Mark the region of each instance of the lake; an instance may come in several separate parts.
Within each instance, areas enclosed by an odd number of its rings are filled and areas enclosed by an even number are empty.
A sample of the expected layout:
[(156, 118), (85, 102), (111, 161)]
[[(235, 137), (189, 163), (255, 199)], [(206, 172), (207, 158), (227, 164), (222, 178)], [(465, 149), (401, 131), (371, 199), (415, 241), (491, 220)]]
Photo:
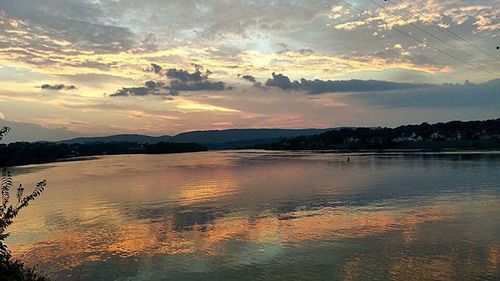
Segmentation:
[(358, 153), (280, 152), (249, 150), (157, 155), (133, 155), (105, 156), (90, 160), (26, 166), (14, 168), (16, 183), (23, 182), (29, 190), (37, 180), (46, 179), (49, 184), (44, 194), (23, 211), (9, 230), (12, 236), (6, 241), (15, 256), (45, 272), (55, 280), (500, 280), (500, 152), (398, 153)]

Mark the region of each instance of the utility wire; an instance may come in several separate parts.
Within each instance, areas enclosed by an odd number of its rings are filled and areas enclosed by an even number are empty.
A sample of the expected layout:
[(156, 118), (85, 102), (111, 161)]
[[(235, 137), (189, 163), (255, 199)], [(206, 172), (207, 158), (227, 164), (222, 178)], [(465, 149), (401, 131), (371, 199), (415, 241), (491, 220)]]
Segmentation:
[[(482, 49), (474, 44), (463, 38), (454, 32), (447, 29), (443, 27), (439, 23), (432, 19), (429, 19), (441, 29), (434, 27), (437, 30), (443, 33), (447, 31), (448, 35), (453, 35), (455, 39), (461, 40), (490, 56), (497, 60), (497, 58)], [(430, 34), (419, 27), (415, 25), (415, 27), (419, 29), (428, 34), (434, 38), (456, 49), (470, 57), (496, 68), (499, 70), (495, 64), (480, 59), (469, 53), (459, 49), (459, 48), (454, 46), (448, 42), (443, 40), (442, 39)], [(426, 17), (423, 13), (417, 10), (410, 7), (406, 2), (402, 0), (397, 0), (402, 2), (407, 8), (410, 13), (416, 13), (420, 15)], [(397, 4), (390, 0), (384, 0), (395, 4)]]
[[(432, 19), (430, 19), (433, 23), (440, 27), (441, 29), (450, 34), (456, 38), (465, 42), (470, 45), (479, 50), (485, 54), (497, 60), (499, 59), (497, 56), (492, 54), (480, 47), (459, 35), (448, 28), (443, 27), (440, 23)], [(403, 3), (407, 8), (412, 10), (420, 15), (424, 14), (416, 9), (411, 8), (411, 7), (406, 1), (402, 0), (397, 0)], [(439, 14), (439, 15), (448, 19), (453, 22), (452, 18), (444, 14)], [(385, 0), (390, 2), (394, 3), (390, 0)]]
[[(444, 51), (440, 50), (436, 48), (430, 44), (417, 38), (406, 32), (395, 27), (392, 27), (392, 29), (404, 35), (413, 40), (431, 48), (438, 52), (443, 54), (454, 59), (463, 63), (473, 68), (477, 67), (464, 60), (448, 53)], [(340, 1), (361, 13), (363, 15), (364, 11), (349, 3), (344, 0), (340, 0)], [(499, 76), (497, 74), (484, 69), (479, 69), (481, 70), (488, 73), (494, 75), (495, 77)]]
[[(468, 56), (478, 60), (488, 65), (490, 63), (488, 63), (476, 58), (475, 56), (468, 53), (451, 44), (445, 40), (442, 39), (427, 31), (423, 28), (414, 23), (410, 22), (409, 23), (410, 25), (414, 27), (428, 35), (437, 40), (464, 54)], [(392, 15), (396, 17), (402, 18), (402, 17), (391, 11), (373, 0), (367, 0), (369, 1)]]

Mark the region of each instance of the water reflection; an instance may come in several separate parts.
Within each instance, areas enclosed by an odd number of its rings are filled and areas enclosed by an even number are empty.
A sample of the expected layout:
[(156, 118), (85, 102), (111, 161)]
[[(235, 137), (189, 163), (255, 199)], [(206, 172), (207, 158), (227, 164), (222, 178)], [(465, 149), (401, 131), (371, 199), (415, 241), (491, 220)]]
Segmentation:
[(41, 199), (23, 213), (11, 229), (12, 235), (9, 242), (16, 255), (46, 271), (57, 280), (67, 280), (69, 275), (80, 275), (81, 280), (202, 280), (206, 279), (233, 280), (365, 280), (369, 279), (416, 280), (494, 280), (500, 276), (500, 222), (496, 219), (500, 204), (500, 154), (491, 153), (387, 154), (362, 153), (349, 155), (351, 161), (347, 164), (346, 155), (329, 153), (240, 151), (236, 152), (211, 152), (176, 155), (114, 156), (87, 161), (61, 163), (18, 168), (16, 179), (28, 183), (44, 177), (50, 182), (50, 187)]

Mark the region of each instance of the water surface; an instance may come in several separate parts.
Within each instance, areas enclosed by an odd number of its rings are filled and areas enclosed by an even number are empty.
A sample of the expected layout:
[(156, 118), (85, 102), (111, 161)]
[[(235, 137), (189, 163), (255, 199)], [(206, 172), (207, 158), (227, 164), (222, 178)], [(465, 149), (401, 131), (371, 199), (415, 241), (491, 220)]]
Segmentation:
[(370, 153), (346, 154), (301, 152), (229, 151), (160, 155), (139, 155), (107, 156), (92, 160), (28, 166), (15, 168), (16, 181), (29, 185), (40, 179), (46, 179), (49, 185), (45, 193), (20, 215), (10, 230), (12, 234), (7, 243), (17, 257), (46, 272), (55, 280), (352, 280), (500, 280), (500, 152), (435, 153)]

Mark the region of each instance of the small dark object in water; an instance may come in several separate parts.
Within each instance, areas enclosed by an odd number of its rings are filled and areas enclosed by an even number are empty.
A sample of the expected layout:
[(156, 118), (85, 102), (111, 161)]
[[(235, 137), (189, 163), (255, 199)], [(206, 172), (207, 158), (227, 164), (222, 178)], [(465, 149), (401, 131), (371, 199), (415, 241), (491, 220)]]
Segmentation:
[(347, 162), (350, 162), (350, 157), (347, 157)]

